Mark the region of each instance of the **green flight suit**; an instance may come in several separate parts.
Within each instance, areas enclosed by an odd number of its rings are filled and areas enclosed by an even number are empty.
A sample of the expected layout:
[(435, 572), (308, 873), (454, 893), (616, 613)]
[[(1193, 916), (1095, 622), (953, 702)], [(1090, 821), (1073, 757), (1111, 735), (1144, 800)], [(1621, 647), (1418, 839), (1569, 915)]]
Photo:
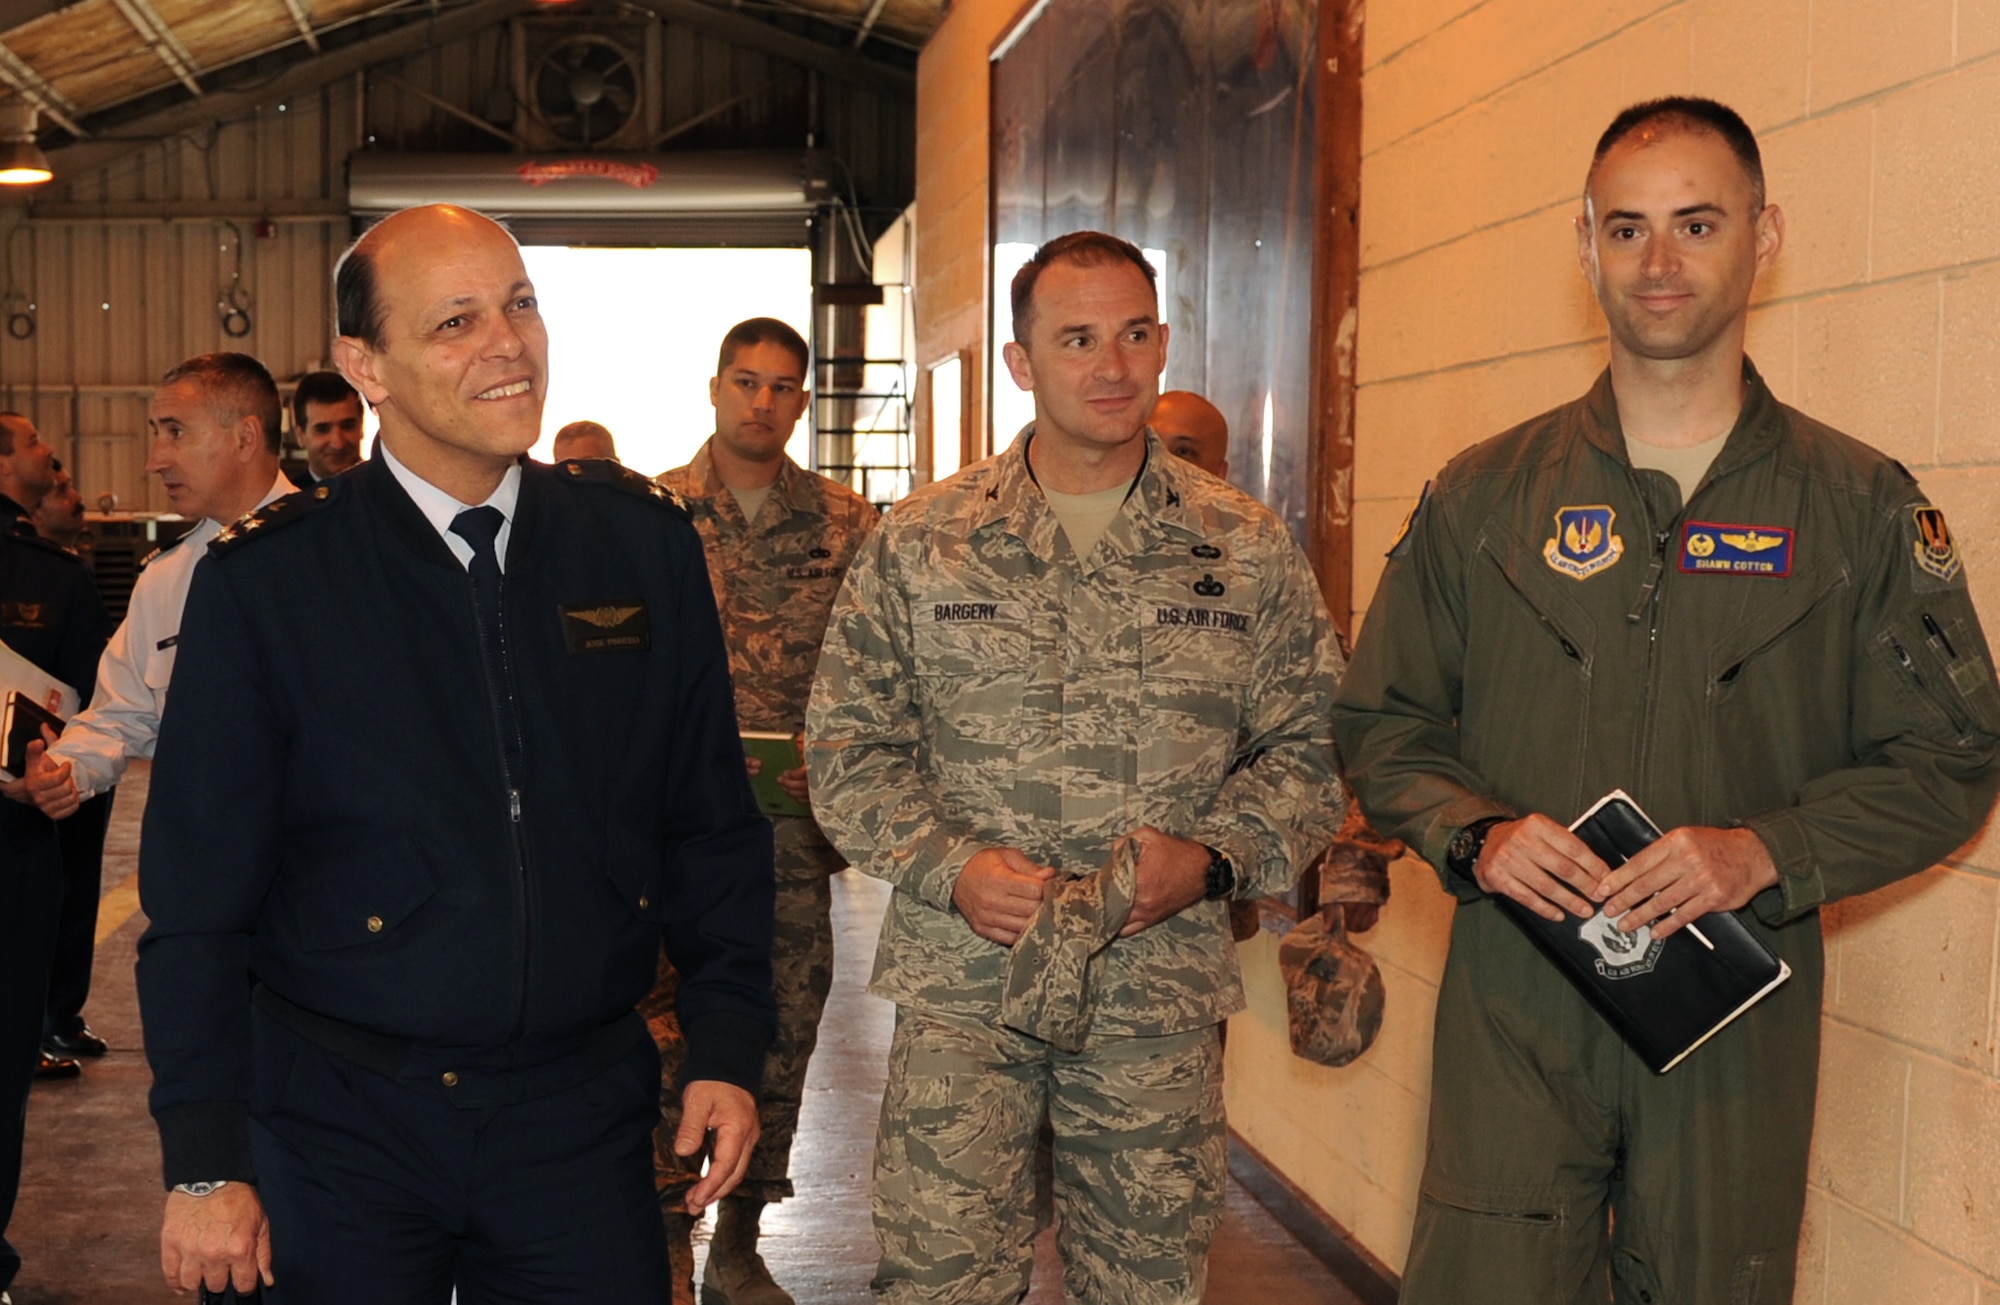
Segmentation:
[[(1336, 704), (1336, 733), (1356, 791), (1375, 823), (1432, 862), (1459, 903), (1439, 999), (1429, 1145), (1403, 1299), (1416, 1305), (1789, 1303), (1803, 1204), (1817, 1067), (1823, 963), (1818, 906), (1924, 869), (1976, 831), (2000, 786), (2000, 696), (1959, 556), (1941, 517), (1900, 464), (1778, 403), (1746, 362), (1747, 400), (1725, 446), (1686, 506), (1670, 475), (1631, 468), (1608, 373), (1587, 396), (1461, 454), (1441, 472), (1393, 549)], [(1481, 818), (1538, 812), (1567, 824), (1607, 790), (1624, 787), (1663, 826), (1747, 826), (1764, 840), (1780, 881), (1741, 915), (1793, 969), (1793, 979), (1665, 1076), (1653, 1076), (1476, 884), (1443, 871), (1451, 835)]]

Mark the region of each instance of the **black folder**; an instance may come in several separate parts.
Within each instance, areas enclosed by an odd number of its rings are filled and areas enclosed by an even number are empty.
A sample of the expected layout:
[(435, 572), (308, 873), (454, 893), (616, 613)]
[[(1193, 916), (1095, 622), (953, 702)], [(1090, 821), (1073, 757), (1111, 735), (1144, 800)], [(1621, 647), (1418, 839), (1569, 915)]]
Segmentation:
[[(1561, 922), (1550, 922), (1503, 896), (1499, 903), (1544, 951), (1653, 1071), (1662, 1075), (1790, 977), (1789, 968), (1731, 911), (1708, 913), (1667, 938), (1655, 939), (1648, 928), (1621, 935), (1601, 911), (1587, 921), (1567, 914)], [(1658, 828), (1627, 794), (1617, 789), (1600, 800), (1569, 828), (1613, 870), (1661, 836)]]
[(63, 720), (17, 690), (10, 689), (5, 692), (4, 708), (0, 708), (0, 769), (10, 779), (21, 777), (26, 772), (28, 744), (43, 740), (42, 729), (45, 725), (59, 733), (65, 724)]

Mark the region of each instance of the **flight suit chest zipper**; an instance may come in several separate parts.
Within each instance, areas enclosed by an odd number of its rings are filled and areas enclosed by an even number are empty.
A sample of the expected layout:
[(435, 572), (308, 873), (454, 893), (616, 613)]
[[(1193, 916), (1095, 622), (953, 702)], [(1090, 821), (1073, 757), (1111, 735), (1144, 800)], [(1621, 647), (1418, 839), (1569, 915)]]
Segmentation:
[(1658, 638), (1666, 597), (1664, 579), (1667, 546), (1672, 534), (1671, 527), (1654, 531), (1649, 509), (1646, 524), (1653, 541), (1652, 557), (1637, 601), (1627, 616), (1628, 621), (1644, 620), (1646, 624), (1646, 644), (1644, 658), (1643, 692), (1639, 708), (1638, 726), (1634, 733), (1633, 774), (1642, 794), (1647, 789), (1650, 775), (1649, 757), (1659, 699), (1659, 659)]
[[(521, 969), (512, 1039), (519, 1040), (526, 1028), (532, 967), (532, 929), (529, 918), (529, 892), (527, 855), (522, 823), (522, 795), (514, 758), (521, 758), (524, 751), (518, 728), (518, 702), (513, 690), (511, 655), (506, 636), (506, 624), (503, 616), (499, 623), (500, 678), (497, 683), (483, 649), (479, 660), (508, 808), (508, 829), (520, 939)], [(475, 596), (472, 606), (476, 624), (485, 639), (485, 623)], [(503, 575), (500, 594), (496, 596), (496, 614), (505, 610), (505, 583)], [(510, 729), (514, 735), (512, 749), (507, 742)]]

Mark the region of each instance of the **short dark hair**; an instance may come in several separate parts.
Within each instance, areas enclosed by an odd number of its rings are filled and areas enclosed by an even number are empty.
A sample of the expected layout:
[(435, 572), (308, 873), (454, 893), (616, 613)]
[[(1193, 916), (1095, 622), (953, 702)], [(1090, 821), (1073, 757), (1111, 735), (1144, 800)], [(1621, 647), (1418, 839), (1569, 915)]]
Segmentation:
[(162, 386), (189, 378), (199, 380), (210, 402), (215, 404), (229, 421), (255, 416), (262, 424), (267, 451), (274, 455), (280, 452), (281, 426), (281, 403), (278, 389), (268, 369), (257, 358), (238, 352), (218, 352), (191, 357), (169, 369), (161, 379)]
[(1736, 156), (1752, 183), (1754, 204), (1760, 212), (1765, 204), (1765, 183), (1760, 150), (1754, 134), (1739, 113), (1714, 99), (1686, 96), (1670, 96), (1634, 104), (1617, 115), (1598, 140), (1586, 178), (1586, 198), (1590, 181), (1610, 150), (1640, 128), (1658, 122), (1686, 131), (1707, 132), (1718, 136)]
[(24, 415), (13, 411), (0, 411), (0, 456), (12, 456), (15, 451), (14, 441), (15, 437), (12, 423), (17, 422), (33, 425), (31, 420)]
[(720, 376), (732, 363), (735, 355), (739, 350), (763, 344), (776, 344), (794, 355), (799, 365), (802, 379), (809, 383), (810, 351), (806, 341), (792, 326), (776, 318), (757, 317), (736, 324), (725, 334), (719, 350), (716, 375)]
[(342, 255), (335, 268), (336, 334), (360, 339), (372, 348), (379, 349), (383, 346), (383, 313), (372, 255), (361, 248), (361, 240), (357, 240)]
[(292, 411), (295, 431), (303, 433), (307, 425), (306, 407), (310, 403), (329, 405), (360, 398), (357, 392), (339, 372), (327, 370), (308, 372), (298, 381), (292, 399)]
[(1158, 290), (1158, 272), (1134, 244), (1104, 232), (1086, 230), (1065, 234), (1042, 244), (1013, 277), (1010, 290), (1013, 339), (1026, 347), (1032, 318), (1032, 299), (1034, 288), (1042, 272), (1057, 261), (1069, 261), (1082, 266), (1094, 266), (1125, 260), (1141, 270), (1156, 295)]

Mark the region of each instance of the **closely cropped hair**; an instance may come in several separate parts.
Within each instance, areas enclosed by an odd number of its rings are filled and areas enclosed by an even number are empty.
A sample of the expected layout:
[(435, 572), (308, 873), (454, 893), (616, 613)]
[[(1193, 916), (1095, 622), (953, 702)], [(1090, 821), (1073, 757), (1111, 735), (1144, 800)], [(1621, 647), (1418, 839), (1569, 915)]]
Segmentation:
[(12, 456), (15, 451), (15, 436), (14, 423), (31, 424), (29, 419), (22, 414), (10, 411), (0, 412), (0, 456)]
[(726, 332), (719, 350), (716, 375), (720, 377), (732, 363), (738, 350), (764, 344), (775, 344), (787, 350), (798, 360), (802, 379), (810, 385), (810, 356), (808, 343), (793, 327), (777, 319), (759, 316), (739, 323)]
[(261, 421), (267, 450), (275, 456), (280, 450), (282, 405), (277, 387), (265, 365), (250, 355), (234, 352), (220, 352), (195, 356), (176, 365), (161, 378), (162, 386), (193, 377), (201, 383), (207, 399), (228, 422), (249, 416)]
[(1032, 320), (1032, 298), (1035, 285), (1044, 270), (1056, 262), (1066, 260), (1082, 266), (1097, 266), (1123, 259), (1141, 270), (1157, 295), (1158, 273), (1137, 247), (1121, 238), (1101, 232), (1086, 230), (1066, 234), (1044, 243), (1013, 277), (1010, 293), (1013, 339), (1026, 348)]
[(1752, 181), (1754, 205), (1759, 212), (1765, 206), (1765, 183), (1760, 150), (1754, 134), (1739, 114), (1717, 101), (1701, 97), (1673, 96), (1637, 103), (1620, 112), (1599, 138), (1586, 179), (1586, 196), (1589, 182), (1610, 150), (1635, 131), (1659, 121), (1687, 131), (1706, 132), (1719, 136), (1735, 155)]
[(298, 382), (292, 398), (292, 411), (295, 431), (303, 433), (307, 424), (306, 408), (308, 403), (329, 405), (359, 398), (358, 394), (339, 372), (323, 370), (308, 373)]

